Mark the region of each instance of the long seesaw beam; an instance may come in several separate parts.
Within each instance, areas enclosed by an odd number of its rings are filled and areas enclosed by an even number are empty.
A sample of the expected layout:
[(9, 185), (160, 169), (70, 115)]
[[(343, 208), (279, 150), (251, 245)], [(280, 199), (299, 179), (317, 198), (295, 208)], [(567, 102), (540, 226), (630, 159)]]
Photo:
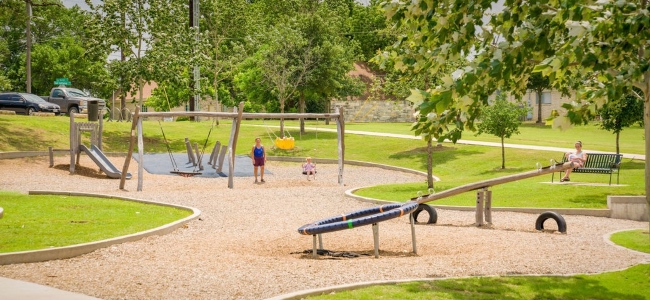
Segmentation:
[(572, 162), (568, 162), (563, 164), (561, 163), (549, 166), (536, 170), (515, 174), (468, 184), (425, 196), (420, 199), (419, 198), (415, 200), (420, 204), (427, 202), (433, 201), (452, 196), (466, 192), (506, 183), (543, 175), (566, 170), (574, 167)]

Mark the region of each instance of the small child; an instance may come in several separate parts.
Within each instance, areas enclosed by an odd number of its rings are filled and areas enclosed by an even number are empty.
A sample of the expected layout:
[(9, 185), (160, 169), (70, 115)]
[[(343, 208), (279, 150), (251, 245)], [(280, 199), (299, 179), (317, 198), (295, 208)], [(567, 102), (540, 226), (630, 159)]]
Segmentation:
[(306, 159), (306, 163), (305, 163), (302, 165), (303, 169), (303, 174), (307, 175), (307, 180), (311, 180), (309, 178), (310, 175), (312, 175), (315, 181), (315, 173), (316, 173), (315, 169), (316, 165), (315, 164), (311, 162), (311, 157), (307, 157)]

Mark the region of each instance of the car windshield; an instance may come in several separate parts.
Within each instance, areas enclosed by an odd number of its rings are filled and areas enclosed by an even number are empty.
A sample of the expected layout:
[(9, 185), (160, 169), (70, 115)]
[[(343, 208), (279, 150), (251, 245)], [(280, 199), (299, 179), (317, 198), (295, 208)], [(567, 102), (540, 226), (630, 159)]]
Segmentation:
[(22, 93), (20, 94), (27, 100), (31, 102), (39, 103), (43, 102), (47, 102), (44, 100), (40, 97), (32, 94)]
[(74, 96), (83, 97), (88, 97), (88, 95), (84, 92), (80, 90), (76, 89), (67, 89), (67, 91), (70, 95)]

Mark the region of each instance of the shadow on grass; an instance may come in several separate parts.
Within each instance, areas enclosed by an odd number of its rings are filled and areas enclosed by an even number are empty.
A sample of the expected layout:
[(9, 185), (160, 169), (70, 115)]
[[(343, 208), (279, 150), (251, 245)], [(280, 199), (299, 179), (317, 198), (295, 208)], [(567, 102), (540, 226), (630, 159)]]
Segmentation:
[[(457, 159), (459, 157), (464, 157), (472, 155), (482, 154), (481, 152), (455, 148), (456, 147), (436, 146), (433, 149), (432, 167), (435, 167)], [(391, 159), (417, 158), (420, 162), (420, 167), (426, 170), (427, 166), (427, 147), (420, 147), (409, 150), (395, 153), (388, 156)]]
[[(489, 277), (466, 280), (448, 280), (421, 282), (410, 284), (405, 284), (405, 291), (410, 294), (416, 294), (428, 291), (443, 293), (447, 293), (454, 299), (492, 299), (496, 297), (500, 299), (634, 299), (645, 299), (644, 295), (636, 294), (632, 291), (625, 294), (613, 291), (601, 285), (599, 281), (586, 278), (582, 276), (575, 277), (524, 277), (520, 278), (506, 277)], [(514, 286), (525, 286), (530, 289), (518, 289)], [(472, 274), (477, 277), (483, 274)]]
[(631, 170), (641, 170), (645, 169), (645, 162), (640, 160), (632, 160), (626, 161), (624, 158), (621, 164), (621, 170), (623, 173), (626, 169)]
[(486, 170), (478, 174), (483, 175), (489, 175), (487, 174), (494, 175), (507, 175), (519, 173), (533, 170), (533, 169), (518, 167), (520, 168), (510, 168), (506, 167), (505, 169), (501, 169), (500, 167), (489, 170)]
[[(48, 145), (52, 145), (55, 143), (56, 137), (48, 138), (46, 134), (45, 136), (41, 133), (44, 131), (39, 128), (31, 128), (23, 126), (15, 127), (9, 120), (0, 120), (0, 144), (9, 145), (14, 149), (34, 149), (34, 145), (42, 145), (46, 150)], [(6, 147), (0, 147), (0, 150), (5, 150), (14, 151), (9, 149), (3, 149)]]

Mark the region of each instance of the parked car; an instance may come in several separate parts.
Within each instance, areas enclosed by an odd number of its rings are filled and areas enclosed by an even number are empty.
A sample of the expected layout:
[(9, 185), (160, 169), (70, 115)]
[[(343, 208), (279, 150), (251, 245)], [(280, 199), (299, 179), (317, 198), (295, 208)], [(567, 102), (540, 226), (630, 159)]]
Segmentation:
[(56, 104), (47, 102), (37, 95), (27, 93), (9, 92), (4, 93), (0, 93), (0, 110), (7, 110), (14, 111), (18, 114), (25, 114), (30, 115), (35, 112), (51, 112), (59, 115), (61, 112), (60, 106)]
[(61, 87), (56, 87), (51, 89), (50, 95), (41, 97), (43, 99), (51, 103), (57, 104), (61, 107), (62, 113), (70, 114), (71, 113), (87, 113), (88, 107), (88, 101), (97, 101), (99, 111), (103, 110), (105, 106), (105, 101), (101, 99), (92, 97), (88, 95), (83, 91), (75, 88)]

